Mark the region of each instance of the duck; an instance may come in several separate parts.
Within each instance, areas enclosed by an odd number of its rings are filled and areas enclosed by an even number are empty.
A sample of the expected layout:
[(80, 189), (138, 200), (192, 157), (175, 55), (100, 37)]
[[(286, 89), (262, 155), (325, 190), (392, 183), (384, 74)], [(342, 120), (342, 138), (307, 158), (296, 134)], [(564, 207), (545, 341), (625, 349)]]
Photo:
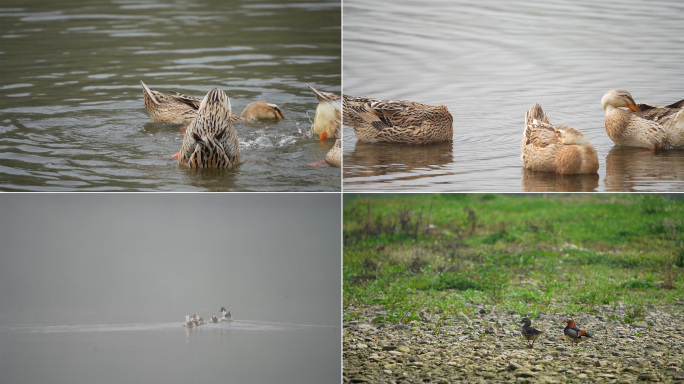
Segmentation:
[(284, 119), (284, 116), (280, 108), (276, 104), (265, 101), (256, 101), (252, 102), (246, 106), (240, 116), (241, 120), (248, 120), (252, 121), (257, 120), (273, 120), (275, 121)]
[(220, 321), (224, 322), (228, 321), (227, 322), (233, 321), (230, 311), (226, 312), (226, 311), (225, 307), (221, 307), (220, 311), (222, 314), (222, 318), (221, 316)]
[[(187, 125), (195, 119), (202, 100), (201, 97), (190, 96), (179, 93), (172, 94), (166, 94), (150, 89), (141, 79), (141, 84), (143, 88), (144, 102), (145, 107), (149, 114), (152, 123), (159, 123), (180, 124)], [(257, 119), (266, 120), (279, 120), (284, 118), (283, 114), (279, 107), (275, 104), (264, 101), (257, 101), (247, 105), (243, 111), (241, 117), (232, 112), (229, 119), (233, 122), (240, 120), (253, 120)]]
[(342, 152), (341, 141), (340, 139), (336, 139), (335, 143), (331, 149), (327, 152), (325, 160), (328, 164), (334, 167), (340, 168), (342, 161)]
[(317, 107), (311, 129), (314, 134), (319, 135), (319, 139), (323, 140), (327, 138), (339, 138), (340, 136), (341, 119), (340, 104), (340, 97), (333, 93), (321, 91), (307, 84), (307, 85), (314, 93), (319, 103)]
[(599, 165), (597, 152), (583, 133), (577, 129), (566, 126), (553, 126), (549, 121), (548, 117), (539, 104), (535, 104), (526, 114), (525, 121), (525, 127), (521, 144), (522, 158), (525, 168), (536, 171), (560, 174), (592, 174), (597, 173)]
[(563, 321), (567, 324), (564, 330), (564, 335), (570, 340), (572, 345), (578, 344), (580, 342), (592, 337), (586, 330), (577, 328), (574, 319), (568, 318)]
[(677, 148), (684, 148), (684, 99), (664, 107), (650, 104), (636, 104), (631, 94), (624, 90), (612, 90), (603, 95), (601, 102), (605, 115), (605, 128), (608, 135), (615, 144), (620, 146), (637, 147), (655, 150)]
[(184, 327), (186, 327), (190, 328), (195, 326), (194, 322), (191, 320), (191, 316), (186, 314), (185, 319)]
[[(523, 318), (520, 323), (523, 324), (520, 331), (523, 336), (528, 342), (528, 348), (533, 348), (534, 342), (538, 337), (544, 333), (544, 331), (537, 330), (536, 328), (531, 327), (531, 320), (528, 318)], [(532, 344), (529, 344), (529, 341), (532, 341)]]
[(212, 316), (209, 321), (209, 323), (218, 323), (219, 321), (219, 320), (215, 314), (212, 314)]
[(344, 124), (353, 127), (355, 135), (359, 141), (371, 143), (382, 142), (412, 144), (428, 144), (451, 141), (453, 140), (453, 118), (446, 106), (442, 105), (433, 106), (411, 101), (401, 100), (386, 100), (363, 97), (357, 97), (343, 94), (343, 118)]
[(240, 160), (237, 133), (230, 117), (231, 113), (231, 107), (229, 97), (221, 90), (215, 87), (202, 99), (196, 119), (191, 122), (185, 130), (181, 150), (173, 157), (178, 159), (178, 165), (193, 168), (232, 168), (238, 165)]

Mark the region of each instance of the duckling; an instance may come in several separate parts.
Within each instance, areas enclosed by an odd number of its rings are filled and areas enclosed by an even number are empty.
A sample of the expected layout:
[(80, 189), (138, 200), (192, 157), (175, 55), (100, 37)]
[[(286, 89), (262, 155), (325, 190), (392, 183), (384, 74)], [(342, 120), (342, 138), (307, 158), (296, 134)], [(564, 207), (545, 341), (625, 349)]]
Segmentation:
[(589, 174), (596, 173), (599, 167), (597, 152), (583, 133), (576, 129), (565, 126), (554, 127), (549, 121), (548, 117), (539, 104), (535, 104), (526, 114), (526, 124), (521, 144), (522, 158), (525, 168), (535, 171), (563, 174)]
[[(520, 323), (523, 324), (520, 331), (524, 338), (528, 340), (528, 348), (533, 348), (534, 342), (540, 335), (544, 333), (544, 332), (531, 327), (531, 320), (528, 318), (523, 318)], [(532, 342), (532, 344), (529, 344), (530, 339)]]
[(320, 139), (332, 138), (336, 138), (340, 137), (341, 116), (340, 109), (340, 97), (332, 93), (320, 91), (307, 84), (307, 85), (314, 93), (319, 103), (317, 107), (316, 112), (312, 126), (312, 131), (319, 136)]
[(239, 150), (237, 133), (230, 118), (231, 108), (228, 96), (221, 90), (214, 88), (203, 98), (199, 108), (197, 118), (190, 123), (184, 133), (183, 143), (180, 151), (177, 155), (179, 165), (194, 168), (233, 168), (239, 164)]
[[(616, 145), (654, 149), (684, 148), (684, 99), (665, 107), (648, 104), (636, 104), (631, 94), (624, 90), (611, 90), (602, 97), (601, 104), (605, 114), (605, 126), (607, 134)], [(624, 107), (629, 109), (620, 109)]]
[(586, 330), (577, 328), (574, 319), (568, 318), (563, 322), (568, 324), (567, 325), (564, 330), (565, 336), (570, 340), (573, 345), (585, 340), (592, 337)]
[(335, 143), (331, 149), (330, 149), (326, 155), (325, 161), (329, 164), (334, 167), (340, 168), (342, 161), (342, 152), (341, 141), (340, 139), (336, 139)]
[(219, 320), (215, 314), (212, 314), (212, 316), (209, 321), (209, 323), (218, 323), (219, 321)]
[(445, 105), (433, 106), (415, 102), (402, 100), (385, 100), (362, 97), (343, 95), (343, 112), (344, 124), (353, 127), (356, 136), (360, 142), (385, 142), (415, 144), (428, 144), (440, 142), (453, 141), (453, 118)]
[(247, 105), (244, 109), (240, 117), (241, 119), (246, 120), (279, 120), (284, 119), (284, 115), (280, 109), (276, 104), (263, 101), (256, 101)]

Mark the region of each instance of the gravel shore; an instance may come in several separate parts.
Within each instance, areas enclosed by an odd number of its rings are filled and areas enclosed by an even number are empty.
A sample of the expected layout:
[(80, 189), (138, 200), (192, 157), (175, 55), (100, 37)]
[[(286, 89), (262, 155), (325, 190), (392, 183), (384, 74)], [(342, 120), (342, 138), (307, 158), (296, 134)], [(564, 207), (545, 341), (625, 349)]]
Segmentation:
[[(345, 322), (343, 326), (343, 383), (477, 383), (481, 382), (530, 383), (601, 382), (633, 383), (645, 381), (658, 382), (684, 382), (684, 301), (672, 306), (645, 306), (643, 319), (630, 323), (623, 322), (627, 308), (620, 303), (598, 307), (586, 313), (573, 316), (579, 328), (585, 329), (594, 337), (576, 347), (570, 347), (570, 341), (563, 337), (564, 320), (569, 314), (559, 312), (530, 317), (535, 328), (545, 331), (530, 350), (518, 330), (521, 316), (512, 311), (500, 311), (493, 307), (473, 305), (469, 315), (463, 313), (431, 315), (426, 313), (422, 320), (404, 324), (373, 324), (373, 318), (385, 314), (381, 306), (347, 307), (344, 313), (353, 314), (360, 320)], [(440, 326), (447, 322), (455, 325)]]

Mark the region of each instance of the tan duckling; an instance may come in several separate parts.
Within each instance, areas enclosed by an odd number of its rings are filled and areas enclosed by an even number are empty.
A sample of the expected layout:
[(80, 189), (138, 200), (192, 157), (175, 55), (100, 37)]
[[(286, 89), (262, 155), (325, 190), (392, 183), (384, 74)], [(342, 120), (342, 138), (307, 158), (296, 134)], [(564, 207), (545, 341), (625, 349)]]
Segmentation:
[(194, 168), (232, 168), (239, 164), (239, 150), (237, 133), (231, 119), (231, 108), (228, 96), (221, 90), (214, 88), (202, 100), (198, 112), (197, 118), (190, 123), (184, 133), (183, 143), (180, 151), (177, 155), (179, 165)]
[(597, 152), (583, 133), (576, 129), (565, 126), (554, 127), (549, 121), (548, 117), (539, 104), (535, 104), (526, 114), (526, 124), (521, 144), (522, 158), (525, 168), (535, 171), (563, 174), (589, 174), (596, 173), (599, 167)]
[(335, 94), (318, 90), (309, 85), (307, 85), (314, 93), (319, 103), (317, 107), (312, 128), (313, 133), (319, 136), (320, 139), (333, 138), (339, 138), (340, 136), (341, 119), (340, 104), (340, 98)]
[(414, 144), (428, 144), (440, 142), (451, 141), (453, 137), (453, 119), (446, 106), (442, 105), (433, 106), (410, 101), (398, 100), (385, 100), (362, 97), (343, 95), (343, 116), (345, 125), (353, 127), (356, 136), (360, 142), (384, 142)]
[(611, 90), (602, 97), (601, 104), (605, 114), (605, 126), (607, 134), (615, 144), (622, 146), (636, 147), (654, 149), (684, 148), (684, 99), (665, 107), (648, 104), (636, 104), (630, 93), (623, 90)]

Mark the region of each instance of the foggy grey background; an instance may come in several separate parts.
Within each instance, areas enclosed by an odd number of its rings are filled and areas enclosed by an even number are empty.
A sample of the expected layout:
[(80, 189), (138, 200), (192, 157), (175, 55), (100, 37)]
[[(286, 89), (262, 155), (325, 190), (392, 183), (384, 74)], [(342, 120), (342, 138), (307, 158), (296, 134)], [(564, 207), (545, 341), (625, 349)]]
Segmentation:
[(339, 194), (282, 194), (0, 194), (0, 320), (1, 324), (86, 324), (153, 321), (183, 321), (186, 313), (198, 313), (206, 319), (225, 305), (237, 319), (338, 326), (340, 321), (341, 227)]

